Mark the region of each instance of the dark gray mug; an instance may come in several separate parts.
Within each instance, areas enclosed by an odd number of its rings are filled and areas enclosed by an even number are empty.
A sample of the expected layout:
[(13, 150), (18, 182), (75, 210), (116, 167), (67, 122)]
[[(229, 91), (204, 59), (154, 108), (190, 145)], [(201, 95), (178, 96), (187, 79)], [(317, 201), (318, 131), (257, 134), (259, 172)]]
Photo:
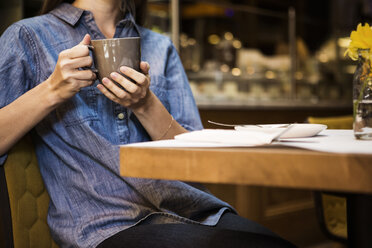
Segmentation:
[(110, 78), (110, 73), (115, 72), (120, 72), (120, 66), (127, 66), (132, 68), (140, 72), (141, 51), (140, 42), (140, 37), (129, 37), (127, 38), (116, 38), (110, 39), (92, 40), (91, 42), (92, 46), (88, 46), (91, 51), (92, 49), (94, 63), (98, 77), (101, 82), (104, 77)]

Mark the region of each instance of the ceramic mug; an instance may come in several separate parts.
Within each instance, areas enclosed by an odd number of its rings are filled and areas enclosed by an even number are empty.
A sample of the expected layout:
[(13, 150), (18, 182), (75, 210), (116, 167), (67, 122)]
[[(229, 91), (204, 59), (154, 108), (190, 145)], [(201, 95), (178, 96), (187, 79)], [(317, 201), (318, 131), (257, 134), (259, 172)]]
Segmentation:
[(116, 38), (110, 39), (92, 40), (89, 48), (92, 52), (95, 69), (93, 69), (97, 74), (98, 77), (101, 82), (104, 77), (110, 78), (110, 74), (113, 72), (120, 72), (120, 66), (127, 66), (132, 68), (140, 72), (141, 51), (140, 42), (140, 37), (128, 37), (126, 38)]

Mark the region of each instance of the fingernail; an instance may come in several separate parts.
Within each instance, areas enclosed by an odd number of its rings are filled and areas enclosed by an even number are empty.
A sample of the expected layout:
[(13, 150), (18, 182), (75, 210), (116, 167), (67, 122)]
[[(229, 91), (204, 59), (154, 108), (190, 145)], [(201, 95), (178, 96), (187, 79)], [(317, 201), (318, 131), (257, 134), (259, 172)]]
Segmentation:
[(117, 76), (119, 75), (115, 72), (114, 72), (109, 75), (113, 78), (119, 77)]
[(121, 66), (123, 67), (120, 67), (120, 71), (125, 72), (126, 71), (126, 67), (125, 66)]

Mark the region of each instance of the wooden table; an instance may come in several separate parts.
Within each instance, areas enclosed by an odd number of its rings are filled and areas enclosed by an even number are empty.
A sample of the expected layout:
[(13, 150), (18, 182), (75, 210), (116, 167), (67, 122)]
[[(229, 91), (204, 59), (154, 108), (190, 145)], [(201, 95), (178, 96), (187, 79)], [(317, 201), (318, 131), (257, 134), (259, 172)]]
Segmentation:
[(122, 176), (174, 180), (191, 181), (209, 183), (220, 183), (292, 188), (343, 192), (348, 194), (348, 240), (350, 247), (372, 247), (372, 142), (371, 144), (371, 154), (332, 153), (313, 151), (302, 149), (275, 146), (260, 148), (206, 148), (136, 147), (124, 146), (120, 148), (120, 170)]
[(275, 147), (269, 148), (159, 148), (127, 147), (123, 146), (120, 151), (121, 165), (121, 172), (123, 176), (200, 182), (207, 183), (222, 183), (280, 187), (365, 193), (372, 193), (372, 155), (356, 154), (340, 154), (319, 152), (300, 149)]

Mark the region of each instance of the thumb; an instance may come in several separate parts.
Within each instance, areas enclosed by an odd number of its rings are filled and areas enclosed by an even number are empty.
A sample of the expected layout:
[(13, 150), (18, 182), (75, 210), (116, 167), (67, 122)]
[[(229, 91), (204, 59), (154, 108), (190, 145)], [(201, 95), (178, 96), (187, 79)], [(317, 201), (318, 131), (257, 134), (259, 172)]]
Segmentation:
[(141, 71), (145, 74), (148, 74), (150, 69), (150, 65), (146, 62), (141, 61), (140, 66)]
[(91, 42), (91, 38), (89, 34), (86, 34), (83, 39), (80, 43), (80, 44), (85, 45), (89, 45)]

